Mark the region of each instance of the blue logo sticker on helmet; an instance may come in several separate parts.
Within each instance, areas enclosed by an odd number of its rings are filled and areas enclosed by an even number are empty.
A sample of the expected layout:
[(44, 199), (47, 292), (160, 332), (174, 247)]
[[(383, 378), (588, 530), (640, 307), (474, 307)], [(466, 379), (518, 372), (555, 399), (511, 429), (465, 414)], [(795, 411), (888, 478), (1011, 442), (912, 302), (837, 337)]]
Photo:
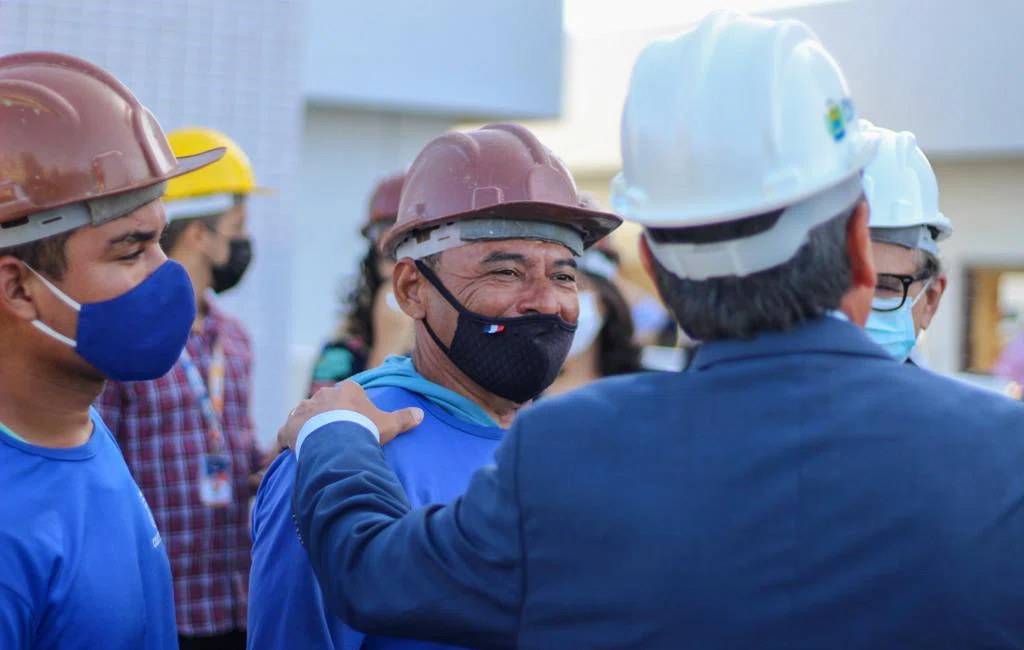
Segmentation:
[(855, 121), (855, 113), (851, 97), (846, 97), (841, 99), (838, 103), (830, 100), (826, 106), (826, 116), (825, 120), (827, 129), (835, 141), (839, 142), (845, 137), (847, 130), (847, 126)]

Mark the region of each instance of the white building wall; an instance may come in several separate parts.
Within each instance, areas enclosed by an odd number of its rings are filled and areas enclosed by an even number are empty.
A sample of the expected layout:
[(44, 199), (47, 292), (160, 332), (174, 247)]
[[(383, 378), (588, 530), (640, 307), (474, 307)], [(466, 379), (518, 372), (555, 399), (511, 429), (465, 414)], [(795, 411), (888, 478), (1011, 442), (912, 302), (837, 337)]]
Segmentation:
[(995, 266), (1024, 267), (1024, 222), (1019, 217), (1020, 206), (1024, 205), (1024, 158), (963, 161), (933, 161), (940, 188), (940, 205), (943, 211), (954, 223), (955, 233), (941, 245), (941, 258), (947, 269), (949, 284), (938, 313), (927, 336), (927, 361), (937, 371), (948, 372), (961, 370), (967, 312), (967, 280), (965, 272), (967, 266)]
[(222, 129), (238, 141), (252, 159), (259, 181), (278, 190), (272, 195), (251, 200), (250, 227), (255, 239), (256, 259), (242, 286), (222, 300), (226, 308), (244, 321), (252, 334), (256, 359), (253, 406), (258, 436), (269, 442), (292, 405), (280, 379), (287, 376), (292, 318), (289, 300), (296, 231), (290, 219), (295, 206), (303, 101), (300, 87), (304, 1), (298, 0), (177, 0), (173, 3), (130, 0), (0, 0), (0, 55), (23, 50), (55, 50), (81, 56), (106, 68), (122, 79), (155, 114), (166, 130), (193, 124)]
[(294, 227), (294, 255), (290, 309), (293, 319), (287, 392), (291, 400), (299, 399), (307, 389), (311, 365), (320, 347), (336, 325), (342, 295), (354, 282), (366, 245), (359, 231), (364, 222), (370, 193), (375, 183), (385, 175), (407, 168), (424, 144), (452, 126), (447, 118), (361, 112), (350, 110), (312, 107), (307, 110), (302, 146), (301, 196), (296, 212), (286, 218)]
[(309, 0), (307, 52), (304, 68), (304, 92), (311, 103), (317, 104), (452, 115), (489, 120), (499, 116), (510, 118), (551, 117), (559, 113), (562, 77), (562, 0), (389, 0), (370, 2), (347, 0)]

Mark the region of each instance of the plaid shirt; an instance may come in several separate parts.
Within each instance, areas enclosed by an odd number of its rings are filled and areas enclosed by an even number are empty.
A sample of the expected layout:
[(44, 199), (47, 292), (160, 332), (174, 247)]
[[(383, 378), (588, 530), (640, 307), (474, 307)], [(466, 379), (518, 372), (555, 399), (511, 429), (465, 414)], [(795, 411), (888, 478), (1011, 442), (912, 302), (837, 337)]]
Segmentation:
[(191, 387), (181, 361), (162, 379), (142, 382), (109, 382), (96, 405), (121, 447), (133, 475), (143, 491), (165, 540), (173, 575), (178, 631), (185, 636), (207, 636), (245, 628), (251, 544), (248, 528), (249, 476), (258, 462), (249, 411), (252, 354), (250, 341), (241, 323), (211, 306), (200, 332), (193, 332), (186, 349), (203, 377), (207, 379), (215, 342), (219, 339), (224, 347), (224, 404), (222, 425), (227, 451), (231, 454), (234, 503), (221, 509), (201, 504), (198, 487), (201, 457), (207, 450), (208, 428), (198, 397)]

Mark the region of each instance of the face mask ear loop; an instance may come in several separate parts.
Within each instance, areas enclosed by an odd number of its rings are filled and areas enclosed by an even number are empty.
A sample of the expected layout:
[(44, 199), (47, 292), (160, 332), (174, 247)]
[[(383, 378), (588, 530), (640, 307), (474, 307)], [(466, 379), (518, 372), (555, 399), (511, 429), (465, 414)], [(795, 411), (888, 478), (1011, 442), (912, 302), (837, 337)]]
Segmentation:
[[(42, 275), (30, 266), (25, 263), (25, 267), (32, 273), (59, 299), (76, 312), (80, 312), (81, 308), (80, 304), (73, 300)], [(36, 319), (32, 321), (32, 325), (41, 331), (55, 339), (74, 349), (77, 345), (76, 341), (62, 334), (40, 320)]]
[[(436, 276), (426, 265), (417, 259), (415, 262), (417, 268), (451, 306), (461, 313), (461, 307)], [(446, 356), (450, 356), (450, 348), (442, 342), (430, 325), (426, 317), (422, 321), (428, 334), (437, 346)]]
[(416, 267), (420, 272), (451, 306), (461, 314), (465, 314), (469, 316), (473, 315), (465, 309), (443, 284), (433, 271), (424, 263), (420, 260), (415, 260)]
[(81, 312), (81, 305), (69, 297), (45, 277), (30, 266), (25, 263), (25, 268), (32, 272), (53, 294), (72, 309), (77, 312)]
[(911, 309), (917, 304), (926, 293), (932, 282), (935, 278), (929, 278), (927, 282), (924, 285), (922, 289), (919, 293), (910, 304)]

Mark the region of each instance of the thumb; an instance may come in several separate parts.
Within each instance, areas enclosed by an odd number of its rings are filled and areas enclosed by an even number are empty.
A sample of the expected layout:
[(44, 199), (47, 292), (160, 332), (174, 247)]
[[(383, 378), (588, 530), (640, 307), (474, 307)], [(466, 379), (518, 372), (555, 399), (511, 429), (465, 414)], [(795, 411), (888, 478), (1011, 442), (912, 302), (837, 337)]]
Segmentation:
[(380, 429), (381, 439), (381, 445), (385, 444), (400, 434), (408, 431), (416, 427), (423, 421), (424, 415), (423, 410), (416, 407), (411, 407), (395, 411), (387, 414), (388, 426)]

